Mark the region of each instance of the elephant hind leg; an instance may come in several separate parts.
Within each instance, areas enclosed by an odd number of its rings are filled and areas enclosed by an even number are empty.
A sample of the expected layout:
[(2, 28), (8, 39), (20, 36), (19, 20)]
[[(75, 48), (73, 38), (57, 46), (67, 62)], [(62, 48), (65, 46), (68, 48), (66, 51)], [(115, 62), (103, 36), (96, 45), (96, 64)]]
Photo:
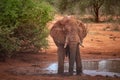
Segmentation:
[(70, 48), (67, 44), (66, 51), (66, 57), (70, 58)]
[(70, 52), (69, 65), (69, 74), (72, 75), (73, 75), (74, 71), (74, 66), (76, 54), (76, 45), (71, 45), (70, 48)]

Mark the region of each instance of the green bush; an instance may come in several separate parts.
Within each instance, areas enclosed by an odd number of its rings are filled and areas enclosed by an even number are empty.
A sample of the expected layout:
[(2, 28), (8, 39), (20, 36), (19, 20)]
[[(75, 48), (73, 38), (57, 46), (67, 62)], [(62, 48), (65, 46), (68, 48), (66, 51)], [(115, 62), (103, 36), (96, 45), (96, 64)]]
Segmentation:
[(54, 12), (52, 8), (49, 4), (45, 3), (44, 0), (1, 0), (0, 3), (0, 53), (6, 53), (11, 55), (17, 51), (19, 51), (23, 48), (25, 47), (32, 46), (32, 48), (37, 49), (37, 50), (41, 48), (46, 48), (47, 44), (46, 36), (47, 38), (48, 34), (48, 31), (49, 33), (47, 26), (46, 28), (46, 23), (52, 19), (54, 14)]

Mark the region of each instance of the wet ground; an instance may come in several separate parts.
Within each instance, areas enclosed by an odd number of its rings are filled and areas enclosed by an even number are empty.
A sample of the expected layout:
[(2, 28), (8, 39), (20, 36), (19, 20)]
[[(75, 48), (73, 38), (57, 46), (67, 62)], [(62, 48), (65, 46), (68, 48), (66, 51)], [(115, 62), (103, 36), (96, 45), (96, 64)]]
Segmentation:
[[(97, 60), (83, 60), (82, 63), (83, 69), (83, 73), (86, 75), (96, 76), (97, 75), (105, 76), (120, 77), (120, 58), (116, 59), (115, 59), (99, 60), (95, 59)], [(17, 67), (12, 67), (7, 70), (9, 72), (12, 74), (17, 75), (42, 75), (53, 74), (57, 74), (57, 66), (58, 68), (57, 62), (41, 62), (43, 63), (35, 62), (37, 63), (27, 66), (23, 67), (25, 66)], [(68, 64), (68, 63), (66, 60), (65, 63), (64, 67), (65, 71), (63, 72), (68, 72), (68, 67), (69, 69)], [(75, 71), (75, 67), (74, 65), (74, 69)]]

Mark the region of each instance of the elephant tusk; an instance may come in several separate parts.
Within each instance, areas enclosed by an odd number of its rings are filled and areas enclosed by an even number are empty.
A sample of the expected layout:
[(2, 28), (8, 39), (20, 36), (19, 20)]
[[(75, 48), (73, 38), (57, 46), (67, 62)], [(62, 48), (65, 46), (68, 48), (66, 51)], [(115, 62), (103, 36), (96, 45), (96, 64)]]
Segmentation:
[(80, 44), (80, 46), (84, 48), (84, 45)]

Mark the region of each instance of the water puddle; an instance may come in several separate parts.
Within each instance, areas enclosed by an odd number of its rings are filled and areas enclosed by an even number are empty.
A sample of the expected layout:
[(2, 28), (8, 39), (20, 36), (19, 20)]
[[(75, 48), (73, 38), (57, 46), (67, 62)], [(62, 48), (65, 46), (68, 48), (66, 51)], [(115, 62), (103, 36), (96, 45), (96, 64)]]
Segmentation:
[[(83, 73), (89, 75), (94, 76), (98, 75), (105, 76), (109, 76), (116, 77), (114, 76), (120, 77), (120, 59), (115, 59), (117, 60), (111, 59), (109, 60), (83, 60), (82, 63), (83, 69)], [(58, 68), (57, 62), (42, 62), (44, 63), (39, 63), (31, 65), (32, 66), (24, 67), (16, 67), (15, 69), (15, 67), (9, 70), (11, 72), (14, 74), (30, 75), (34, 75), (49, 74), (57, 74), (57, 66)], [(68, 72), (68, 67), (69, 69), (68, 64), (68, 62), (65, 62), (64, 67), (65, 71), (63, 72)]]

